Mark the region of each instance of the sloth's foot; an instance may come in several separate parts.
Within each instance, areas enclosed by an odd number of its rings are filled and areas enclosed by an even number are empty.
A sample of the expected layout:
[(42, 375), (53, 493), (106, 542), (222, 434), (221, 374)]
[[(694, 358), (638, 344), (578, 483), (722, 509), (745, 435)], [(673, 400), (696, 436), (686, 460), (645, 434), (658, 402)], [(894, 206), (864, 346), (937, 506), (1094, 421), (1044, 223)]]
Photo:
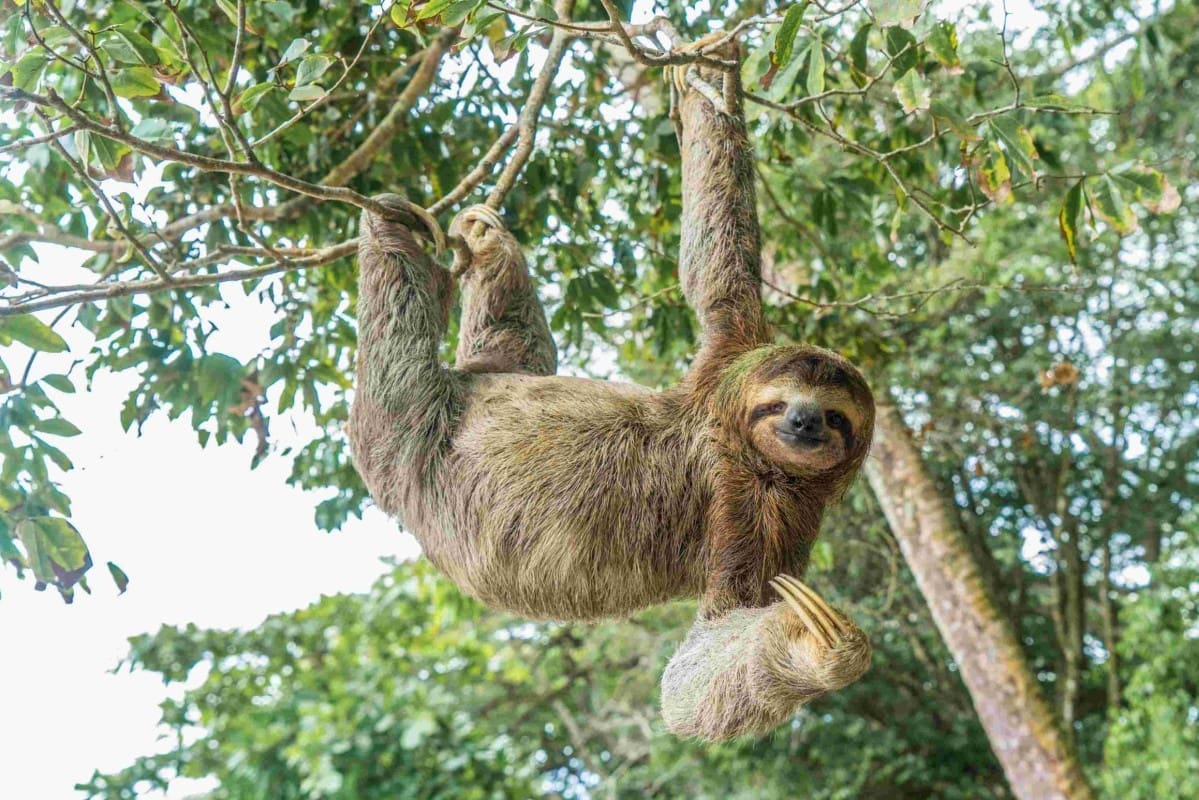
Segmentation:
[[(449, 228), (450, 235), (465, 246), (463, 251), (456, 250), (453, 274), (466, 278), (478, 267), (501, 268), (520, 257), (519, 246), (508, 230), (500, 214), (487, 205), (479, 204), (464, 209), (456, 215)], [(492, 256), (497, 253), (507, 253), (508, 258), (496, 258)]]
[(865, 634), (849, 620), (826, 604), (813, 590), (789, 575), (781, 574), (769, 582), (794, 614), (798, 625), (787, 626), (795, 635), (790, 637), (788, 650), (797, 679), (820, 692), (839, 689), (856, 680), (868, 669), (871, 659), (871, 647)]
[(438, 257), (444, 251), (446, 244), (445, 234), (436, 219), (424, 208), (395, 193), (385, 193), (376, 195), (370, 199), (389, 209), (399, 212), (398, 219), (392, 221), (410, 229), (429, 240), (433, 244)]
[(457, 214), (451, 223), (449, 231), (451, 235), (463, 236), (469, 242), (482, 238), (486, 233), (486, 229), (506, 230), (506, 226), (497, 211), (484, 204), (477, 204), (464, 209)]

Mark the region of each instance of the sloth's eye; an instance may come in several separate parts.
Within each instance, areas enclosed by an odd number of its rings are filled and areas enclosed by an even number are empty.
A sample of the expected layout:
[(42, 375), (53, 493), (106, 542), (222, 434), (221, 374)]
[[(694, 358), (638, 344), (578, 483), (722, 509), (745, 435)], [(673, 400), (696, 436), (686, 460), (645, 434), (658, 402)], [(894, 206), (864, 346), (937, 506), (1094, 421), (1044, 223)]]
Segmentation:
[(750, 423), (755, 422), (763, 418), (783, 412), (786, 408), (786, 402), (775, 402), (756, 406), (752, 411), (750, 417)]
[(828, 411), (825, 416), (826, 425), (830, 428), (839, 430), (848, 428), (848, 421), (844, 415), (836, 411)]

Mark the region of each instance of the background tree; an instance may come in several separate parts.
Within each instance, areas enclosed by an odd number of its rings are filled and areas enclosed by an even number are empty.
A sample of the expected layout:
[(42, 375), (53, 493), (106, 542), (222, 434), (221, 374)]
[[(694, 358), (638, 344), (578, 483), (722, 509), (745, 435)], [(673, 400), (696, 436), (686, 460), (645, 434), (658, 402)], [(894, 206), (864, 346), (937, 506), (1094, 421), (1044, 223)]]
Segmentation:
[[(70, 422), (57, 415), (54, 399), (102, 370), (134, 370), (141, 380), (121, 414), (127, 428), (158, 412), (189, 420), (201, 442), (253, 436), (255, 458), (291, 458), (293, 483), (323, 493), (315, 519), (332, 529), (366, 502), (341, 435), (353, 338), (353, 221), (375, 191), (400, 190), (442, 216), (486, 193), (527, 241), (567, 364), (659, 384), (670, 379), (693, 348), (692, 320), (676, 287), (677, 149), (657, 78), (673, 40), (668, 18), (687, 42), (716, 26), (742, 35), (768, 251), (765, 277), (771, 317), (784, 335), (831, 345), (864, 363), (915, 431), (929, 478), (988, 587), (984, 600), (1014, 632), (1100, 787), (1119, 797), (1183, 791), (1195, 736), (1196, 686), (1185, 670), (1195, 568), (1195, 219), (1180, 199), (1194, 172), (1195, 5), (1055, 4), (1036, 28), (1015, 30), (1004, 15), (963, 18), (917, 3), (636, 9), (639, 24), (617, 29), (629, 9), (594, 3), (513, 8), (493, 2), (362, 4), (328, 15), (316, 3), (40, 3), (5, 6), (0, 127), (3, 291), (0, 295), (0, 453), (0, 550), (6, 562), (71, 596), (92, 562), (55, 477), (69, 467)], [(404, 674), (453, 672), (470, 647), (451, 636), (421, 662), (401, 637), (405, 617), (464, 607), (444, 588), (386, 605), (386, 582), (371, 597), (334, 599), (245, 635), (171, 630), (139, 643), (132, 660), (175, 681), (207, 658), (211, 685), (164, 719), (233, 750), (216, 759), (148, 760), (112, 782), (167, 779), (174, 769), (219, 776), (225, 791), (361, 796), (401, 773), (429, 781), (441, 746), (467, 757), (458, 785), (567, 794), (582, 786), (667, 795), (808, 790), (814, 796), (1004, 794), (1003, 778), (875, 504), (859, 491), (818, 548), (818, 566), (879, 645), (875, 670), (850, 693), (826, 701), (768, 744), (699, 750), (655, 734), (652, 683), (660, 639), (640, 630), (680, 632), (667, 609), (639, 624), (554, 638), (557, 627), (514, 626), (541, 640), (550, 665), (529, 688), (571, 683), (561, 697), (507, 700), (450, 681), (477, 726), (443, 740), (431, 734), (454, 730), (449, 699), (423, 723), (405, 690), (379, 689), (380, 706), (402, 716), (395, 770), (372, 777), (368, 767), (398, 743), (351, 701), (364, 674), (355, 658), (325, 661), (321, 636), (288, 628), (305, 615), (353, 618), (367, 607), (402, 616), (392, 634), (365, 624), (352, 640)], [(276, 320), (259, 356), (245, 363), (210, 349), (205, 313), (240, 285)], [(48, 371), (37, 354), (65, 347), (54, 327), (75, 324), (93, 333), (96, 344), (71, 371)], [(44, 242), (89, 250), (88, 278), (70, 284), (41, 263)], [(311, 442), (274, 441), (270, 422), (292, 413), (315, 419), (326, 434)], [(285, 641), (271, 626), (288, 631), (319, 667), (309, 686), (290, 682)], [(267, 753), (244, 697), (278, 710), (279, 760)], [(597, 646), (584, 687), (564, 654)], [(352, 745), (340, 754), (294, 741), (311, 731)], [(514, 623), (488, 617), (479, 641), (494, 648)], [(342, 711), (344, 726), (308, 701), (314, 693)], [(623, 651), (640, 660), (635, 671), (605, 658)], [(509, 727), (489, 727), (500, 708)]]

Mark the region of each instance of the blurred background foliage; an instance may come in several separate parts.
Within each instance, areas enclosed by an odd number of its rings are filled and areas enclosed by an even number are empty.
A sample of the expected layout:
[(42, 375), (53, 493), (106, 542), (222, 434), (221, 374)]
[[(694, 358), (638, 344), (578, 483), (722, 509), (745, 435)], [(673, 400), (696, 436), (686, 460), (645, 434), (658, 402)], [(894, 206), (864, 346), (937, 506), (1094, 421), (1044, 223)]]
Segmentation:
[[(1199, 7), (1194, 3), (1082, 2), (1045, 2), (1015, 21), (993, 7), (903, 3), (804, 4), (792, 39), (779, 34), (798, 6), (637, 4), (635, 20), (665, 14), (690, 38), (765, 14), (770, 23), (745, 25), (747, 106), (758, 154), (766, 304), (782, 336), (825, 344), (854, 357), (901, 407), (991, 586), (1100, 792), (1119, 798), (1192, 797), (1199, 768), (1199, 535), (1199, 403), (1195, 108), (1199, 107)], [(227, 303), (219, 279), (232, 268), (275, 264), (276, 247), (307, 255), (353, 237), (359, 208), (290, 193), (262, 174), (229, 175), (151, 154), (88, 130), (46, 140), (49, 131), (79, 126), (52, 98), (142, 141), (370, 195), (395, 190), (430, 207), (448, 194), (514, 122), (544, 61), (555, 10), (540, 4), (426, 2), (337, 6), (306, 0), (249, 3), (240, 38), (235, 2), (28, 2), (0, 11), (0, 174), (0, 311), (89, 289), (57, 281), (39, 242), (83, 247), (99, 287), (167, 275), (212, 276), (209, 284), (86, 300), (0, 320), (0, 557), (19, 575), (72, 596), (93, 562), (56, 478), (70, 468), (71, 422), (56, 413), (57, 393), (83, 390), (99, 371), (136, 372), (140, 381), (121, 413), (128, 429), (159, 413), (192, 425), (201, 443), (246, 439), (247, 460), (291, 459), (293, 483), (316, 493), (316, 525), (333, 530), (367, 503), (343, 437), (354, 340), (355, 273), (350, 257), (304, 268), (287, 263), (244, 284), (275, 322), (257, 357), (244, 361), (210, 349), (206, 310)], [(764, 740), (705, 748), (665, 736), (656, 717), (656, 676), (692, 617), (686, 603), (646, 613), (631, 623), (578, 626), (532, 624), (482, 610), (420, 564), (399, 564), (366, 595), (332, 597), (246, 632), (169, 628), (135, 640), (128, 664), (182, 688), (162, 709), (174, 746), (85, 785), (91, 797), (129, 797), (179, 776), (216, 778), (211, 797), (1007, 797), (1008, 789), (949, 656), (873, 498), (859, 485), (828, 522), (809, 579), (872, 635), (876, 664), (863, 681), (804, 710), (790, 727)], [(567, 371), (665, 385), (680, 373), (694, 347), (694, 322), (677, 288), (678, 152), (659, 68), (640, 65), (621, 49), (584, 36), (573, 43), (546, 101), (533, 155), (503, 207), (538, 276)], [(66, 347), (55, 327), (82, 325), (95, 339), (68, 374), (39, 371), (36, 354)], [(315, 421), (322, 433), (307, 441), (275, 440), (270, 423), (292, 415)], [(439, 42), (443, 49), (426, 90), (405, 99)], [(574, 20), (605, 21), (601, 5), (579, 0)]]

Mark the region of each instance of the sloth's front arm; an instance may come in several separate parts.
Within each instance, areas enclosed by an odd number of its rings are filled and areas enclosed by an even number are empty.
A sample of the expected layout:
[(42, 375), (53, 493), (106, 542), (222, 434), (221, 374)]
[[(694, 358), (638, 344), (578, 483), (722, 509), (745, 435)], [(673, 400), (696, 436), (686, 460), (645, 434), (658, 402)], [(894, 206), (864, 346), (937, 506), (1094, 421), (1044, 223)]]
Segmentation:
[(785, 600), (764, 608), (737, 608), (716, 619), (698, 619), (662, 676), (661, 704), (664, 721), (672, 733), (714, 741), (766, 733), (787, 721), (800, 706), (822, 694), (842, 688), (857, 679), (869, 666), (872, 651), (865, 635), (846, 618), (825, 604), (812, 590), (790, 576), (780, 576), (771, 583)]

